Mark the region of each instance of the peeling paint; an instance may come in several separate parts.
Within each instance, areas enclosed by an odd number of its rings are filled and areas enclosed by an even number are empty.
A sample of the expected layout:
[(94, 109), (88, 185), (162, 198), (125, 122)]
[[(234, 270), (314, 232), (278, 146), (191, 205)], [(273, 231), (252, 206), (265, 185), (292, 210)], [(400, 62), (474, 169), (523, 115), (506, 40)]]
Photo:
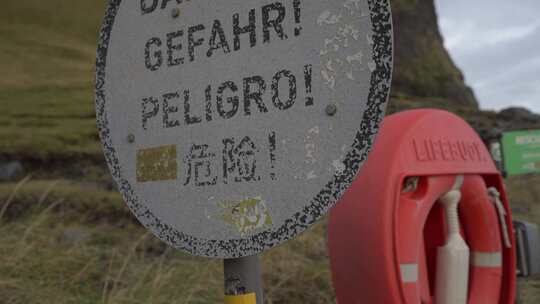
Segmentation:
[(368, 61), (367, 65), (368, 67), (371, 72), (375, 71), (376, 67), (376, 63), (374, 61), (370, 60), (371, 61)]
[(306, 156), (305, 162), (309, 164), (314, 164), (317, 162), (316, 153), (317, 147), (316, 140), (317, 140), (320, 133), (320, 129), (319, 126), (314, 126), (316, 127), (313, 127), (308, 130), (307, 135), (304, 141), (305, 144)]
[(228, 224), (236, 228), (241, 235), (244, 236), (257, 230), (271, 227), (273, 223), (269, 212), (265, 202), (261, 197), (255, 197), (257, 198), (248, 199), (238, 202), (225, 201), (218, 204), (223, 211), (221, 214), (221, 219)]
[(346, 57), (347, 62), (350, 64), (354, 62), (355, 61), (359, 63), (360, 65), (362, 62), (363, 56), (364, 56), (362, 51), (358, 51), (356, 54), (350, 55)]
[(333, 161), (332, 164), (333, 167), (336, 172), (340, 173), (344, 171), (345, 171), (346, 167), (343, 162), (343, 161), (338, 159)]
[(321, 70), (321, 75), (322, 75), (325, 82), (331, 89), (334, 89), (336, 81), (335, 76), (330, 74), (332, 72), (330, 72), (326, 70)]
[[(321, 57), (322, 66), (321, 71), (322, 78), (327, 87), (334, 90), (340, 81), (356, 81), (355, 73), (366, 70), (362, 65), (364, 54), (361, 50), (348, 51), (352, 41), (358, 41), (361, 37), (361, 22), (360, 18), (369, 17), (362, 8), (361, 0), (344, 0), (342, 7), (337, 12), (325, 11), (320, 15), (317, 23), (321, 26), (326, 26), (332, 28), (334, 32), (333, 36), (326, 38), (319, 53)], [(368, 40), (366, 45), (371, 45)]]
[(366, 40), (369, 46), (370, 45), (374, 45), (374, 41), (372, 37), (370, 35), (366, 35)]
[(339, 22), (342, 16), (340, 15), (334, 14), (328, 10), (322, 12), (317, 21), (317, 24), (321, 26), (325, 24), (335, 24)]
[(309, 172), (306, 177), (307, 180), (310, 180), (318, 178), (318, 176), (316, 175), (314, 170), (313, 170)]
[(349, 10), (352, 16), (352, 14), (354, 14), (353, 10), (361, 11), (360, 10), (360, 4), (359, 6), (360, 0), (346, 0), (343, 6)]
[(349, 42), (351, 38), (356, 41), (359, 39), (360, 35), (360, 31), (356, 28), (349, 24), (347, 24), (342, 27), (339, 28), (337, 34), (336, 38), (341, 41), (343, 42), (343, 46), (345, 47), (349, 47)]
[(320, 55), (322, 56), (327, 54), (330, 52), (337, 52), (339, 49), (339, 45), (336, 44), (333, 39), (327, 39), (327, 37), (324, 41), (324, 45), (322, 50), (321, 48)]
[(320, 130), (319, 126), (316, 126), (312, 127), (312, 128), (308, 130), (308, 134), (314, 135), (318, 135), (320, 134)]
[(315, 144), (311, 143), (307, 143), (306, 145), (305, 143), (306, 156), (306, 160), (305, 162), (310, 164), (314, 164), (316, 163), (316, 159), (314, 155), (315, 154), (316, 146)]
[(326, 63), (326, 69), (333, 72), (334, 70), (333, 66), (333, 62), (334, 61), (330, 60)]

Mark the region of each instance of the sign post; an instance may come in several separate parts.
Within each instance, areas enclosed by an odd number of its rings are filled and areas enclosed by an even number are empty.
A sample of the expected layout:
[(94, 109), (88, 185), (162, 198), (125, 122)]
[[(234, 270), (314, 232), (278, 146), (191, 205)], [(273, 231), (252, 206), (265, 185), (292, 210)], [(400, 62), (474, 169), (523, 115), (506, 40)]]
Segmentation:
[(505, 168), (506, 172), (510, 175), (514, 175), (536, 173), (540, 173), (540, 130), (531, 130), (527, 131), (521, 131), (507, 132), (503, 134), (502, 143)]
[(259, 256), (251, 256), (235, 259), (224, 259), (225, 300), (225, 304), (263, 304), (263, 292), (262, 285), (261, 268)]
[[(275, 0), (186, 1), (176, 0), (110, 0), (101, 31), (96, 67), (96, 107), (98, 128), (109, 168), (127, 204), (142, 224), (170, 246), (197, 256), (226, 259), (236, 259), (255, 255), (295, 237), (324, 215), (343, 194), (361, 168), (370, 150), (385, 112), (390, 87), (392, 63), (392, 25), (388, 0)], [(237, 274), (241, 283), (238, 290), (250, 285), (257, 275), (254, 258), (225, 261), (227, 279)], [(260, 285), (254, 283), (246, 291), (258, 293)]]

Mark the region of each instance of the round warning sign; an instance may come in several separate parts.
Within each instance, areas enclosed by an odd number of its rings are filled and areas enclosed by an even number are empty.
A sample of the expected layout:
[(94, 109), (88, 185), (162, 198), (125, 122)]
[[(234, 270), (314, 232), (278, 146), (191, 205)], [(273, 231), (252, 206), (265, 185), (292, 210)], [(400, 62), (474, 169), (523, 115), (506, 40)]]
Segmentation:
[(97, 56), (96, 94), (97, 121), (105, 155), (111, 172), (127, 204), (141, 222), (161, 239), (174, 247), (198, 256), (230, 258), (256, 254), (294, 237), (303, 231), (328, 211), (352, 182), (366, 158), (384, 114), (390, 88), (392, 59), (392, 33), (389, 3), (385, 0), (226, 0), (110, 0), (103, 25)]

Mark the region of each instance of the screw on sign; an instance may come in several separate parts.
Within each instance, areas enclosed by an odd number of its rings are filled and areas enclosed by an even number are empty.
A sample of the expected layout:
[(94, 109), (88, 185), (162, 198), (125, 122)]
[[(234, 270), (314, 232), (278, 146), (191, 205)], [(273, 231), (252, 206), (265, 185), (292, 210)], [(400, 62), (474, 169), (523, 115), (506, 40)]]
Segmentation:
[(328, 211), (348, 187), (366, 159), (384, 113), (389, 92), (392, 62), (391, 16), (387, 0), (303, 0), (253, 1), (110, 0), (101, 32), (97, 58), (96, 95), (97, 120), (105, 155), (111, 172), (127, 204), (142, 223), (163, 241), (176, 248), (198, 256), (221, 258), (237, 258), (258, 254), (298, 235)]

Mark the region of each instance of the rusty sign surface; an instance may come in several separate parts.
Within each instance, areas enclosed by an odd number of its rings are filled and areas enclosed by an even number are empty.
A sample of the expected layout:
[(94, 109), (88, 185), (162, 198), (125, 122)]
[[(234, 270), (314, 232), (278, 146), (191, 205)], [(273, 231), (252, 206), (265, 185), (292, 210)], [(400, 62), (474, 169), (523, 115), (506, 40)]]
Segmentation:
[(348, 187), (365, 161), (384, 114), (390, 88), (392, 61), (392, 33), (389, 3), (385, 0), (226, 0), (110, 0), (101, 31), (97, 57), (96, 90), (97, 121), (105, 155), (111, 172), (127, 204), (141, 222), (161, 239), (174, 247), (199, 256), (229, 258), (256, 254), (294, 237), (303, 231), (328, 211)]

